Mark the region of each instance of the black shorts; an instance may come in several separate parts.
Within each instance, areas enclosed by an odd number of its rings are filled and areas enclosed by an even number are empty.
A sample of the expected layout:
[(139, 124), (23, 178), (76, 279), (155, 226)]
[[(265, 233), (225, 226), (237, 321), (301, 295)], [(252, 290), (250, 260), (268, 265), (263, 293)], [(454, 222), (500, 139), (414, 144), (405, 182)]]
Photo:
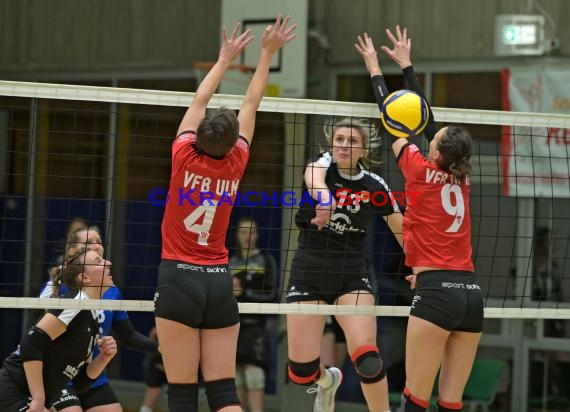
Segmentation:
[[(31, 400), (30, 392), (18, 386), (5, 369), (0, 369), (0, 411), (5, 412), (20, 412), (27, 411)], [(80, 402), (74, 390), (71, 388), (69, 389), (63, 389), (46, 400), (45, 407), (49, 408), (52, 407), (58, 410), (73, 406), (80, 406)]]
[(254, 365), (263, 368), (267, 367), (267, 361), (269, 349), (269, 343), (266, 328), (262, 325), (249, 325), (241, 323), (240, 328), (237, 346), (236, 361), (238, 365)]
[[(150, 354), (150, 358), (148, 361), (147, 367), (145, 369), (145, 380), (146, 386), (155, 388), (157, 387), (161, 387), (167, 383), (167, 380), (162, 361), (160, 354)], [(162, 369), (158, 367), (162, 365)]]
[(81, 401), (73, 388), (69, 387), (71, 388), (66, 388), (62, 389), (57, 400), (54, 401), (51, 406), (57, 411), (65, 409), (72, 406), (81, 406)]
[(335, 337), (335, 343), (346, 343), (346, 338), (342, 329), (335, 316), (327, 316), (325, 327), (325, 333), (333, 333)]
[(5, 412), (21, 412), (26, 411), (31, 400), (30, 394), (22, 390), (12, 379), (10, 375), (3, 367), (0, 371), (0, 411)]
[(233, 284), (228, 265), (214, 265), (210, 266), (193, 264), (170, 260), (163, 260), (159, 267), (159, 273), (155, 298), (155, 316), (171, 320), (193, 328), (212, 329), (228, 327), (239, 323), (239, 314), (237, 302), (233, 293)]
[(114, 404), (119, 402), (116, 395), (108, 382), (104, 384), (90, 389), (85, 392), (80, 394), (80, 398), (81, 404), (83, 410), (87, 410), (98, 406), (109, 405)]
[(290, 303), (321, 300), (333, 305), (339, 297), (352, 292), (361, 291), (373, 292), (372, 286), (366, 273), (364, 259), (335, 259), (318, 257), (298, 249), (292, 261), (291, 272), (287, 289), (286, 302)]
[(415, 294), (411, 305), (410, 316), (415, 316), (421, 318), (449, 331), (458, 331), (478, 333), (482, 331), (484, 315), (484, 304), (480, 287), (471, 272), (438, 270), (424, 272), (417, 275)]

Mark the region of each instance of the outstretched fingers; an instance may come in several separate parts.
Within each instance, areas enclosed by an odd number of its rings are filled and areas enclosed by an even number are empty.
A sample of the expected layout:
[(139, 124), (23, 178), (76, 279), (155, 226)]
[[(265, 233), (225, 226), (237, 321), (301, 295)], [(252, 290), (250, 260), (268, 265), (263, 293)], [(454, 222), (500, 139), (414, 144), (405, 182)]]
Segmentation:
[(280, 30), (281, 30), (283, 25), (286, 25), (286, 23), (289, 19), (290, 16), (285, 16), (287, 17), (283, 20), (283, 24), (282, 21), (282, 13), (278, 14), (275, 24), (275, 29), (279, 31)]
[(252, 29), (247, 29), (246, 31), (239, 36), (237, 40), (239, 44), (242, 48), (244, 48), (253, 40), (253, 36), (251, 30)]
[(285, 31), (286, 41), (287, 42), (291, 40), (296, 37), (295, 31), (298, 26), (298, 24), (294, 24)]
[(234, 27), (234, 28), (232, 32), (231, 38), (232, 40), (235, 39), (238, 32), (240, 25), (241, 27), (241, 22), (238, 22)]
[(363, 36), (359, 35), (357, 37), (357, 43), (355, 43), (355, 47), (357, 50), (361, 55), (370, 54), (375, 54), (376, 52), (375, 48), (374, 47), (373, 41), (371, 37), (369, 37), (367, 33), (364, 33)]
[(403, 36), (402, 37), (402, 32), (400, 26), (398, 25), (396, 25), (396, 33), (398, 41), (401, 41)]
[(273, 51), (278, 50), (274, 47), (278, 48), (291, 40), (296, 37), (295, 31), (298, 26), (297, 24), (287, 27), (291, 18), (289, 15), (283, 18), (280, 13), (277, 17), (274, 25), (269, 25), (265, 30), (263, 34), (264, 45), (270, 50)]
[(391, 31), (390, 29), (386, 29), (385, 31), (388, 38), (392, 43), (394, 46), (398, 41)]

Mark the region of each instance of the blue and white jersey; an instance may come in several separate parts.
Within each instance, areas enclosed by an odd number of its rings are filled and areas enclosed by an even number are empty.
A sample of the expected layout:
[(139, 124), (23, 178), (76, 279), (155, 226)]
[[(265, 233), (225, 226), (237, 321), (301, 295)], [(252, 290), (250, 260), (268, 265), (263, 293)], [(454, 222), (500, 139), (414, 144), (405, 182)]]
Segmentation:
[[(52, 298), (53, 296), (53, 281), (50, 279), (42, 286), (39, 297), (42, 298)], [(63, 284), (59, 286), (60, 290), (60, 296), (64, 296), (66, 295), (69, 288), (65, 285)]]

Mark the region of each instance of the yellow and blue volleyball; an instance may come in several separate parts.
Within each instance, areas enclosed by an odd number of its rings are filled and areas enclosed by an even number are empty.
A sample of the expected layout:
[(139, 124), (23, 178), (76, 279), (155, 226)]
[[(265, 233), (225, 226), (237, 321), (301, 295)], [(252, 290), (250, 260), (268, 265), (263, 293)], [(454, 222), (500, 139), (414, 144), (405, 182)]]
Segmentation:
[(419, 135), (423, 131), (427, 124), (429, 116), (428, 106), (425, 100), (421, 96), (414, 92), (409, 90), (399, 90), (389, 95), (385, 100), (382, 107), (380, 116), (383, 125), (389, 133), (399, 138), (406, 138)]

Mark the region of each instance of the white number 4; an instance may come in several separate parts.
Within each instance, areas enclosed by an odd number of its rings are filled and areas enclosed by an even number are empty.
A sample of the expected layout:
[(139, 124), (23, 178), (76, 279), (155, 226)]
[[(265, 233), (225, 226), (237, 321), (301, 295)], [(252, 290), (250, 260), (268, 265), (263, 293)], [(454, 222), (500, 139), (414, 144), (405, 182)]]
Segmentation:
[[(217, 200), (212, 199), (208, 199), (207, 204), (200, 205), (190, 214), (184, 219), (185, 228), (189, 231), (198, 235), (198, 245), (208, 246), (208, 241), (209, 233), (214, 217), (217, 205)], [(201, 223), (195, 223), (203, 218)]]
[[(448, 183), (443, 186), (441, 193), (442, 206), (446, 213), (454, 217), (453, 223), (447, 228), (446, 232), (451, 233), (457, 232), (463, 223), (465, 210), (463, 197), (460, 186), (455, 184), (450, 184)], [(452, 204), (451, 194), (455, 194), (455, 204)]]

